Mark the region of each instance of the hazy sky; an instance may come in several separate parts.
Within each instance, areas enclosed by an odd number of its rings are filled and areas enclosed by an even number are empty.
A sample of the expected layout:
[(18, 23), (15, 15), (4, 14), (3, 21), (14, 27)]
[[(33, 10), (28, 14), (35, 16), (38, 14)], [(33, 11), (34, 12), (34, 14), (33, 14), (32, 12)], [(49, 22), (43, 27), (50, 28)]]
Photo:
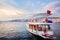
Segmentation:
[(51, 10), (53, 14), (54, 13), (60, 13), (60, 0), (0, 0), (0, 20), (6, 20), (19, 19), (26, 19), (31, 18), (31, 16), (37, 13), (44, 12), (46, 12), (46, 10)]

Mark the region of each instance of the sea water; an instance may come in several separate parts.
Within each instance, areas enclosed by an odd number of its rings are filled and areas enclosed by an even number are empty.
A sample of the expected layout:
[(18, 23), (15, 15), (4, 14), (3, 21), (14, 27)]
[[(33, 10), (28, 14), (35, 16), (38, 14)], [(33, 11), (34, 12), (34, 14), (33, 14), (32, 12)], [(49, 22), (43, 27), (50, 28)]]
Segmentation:
[[(27, 22), (0, 22), (0, 40), (33, 40), (32, 38), (35, 37), (33, 35), (28, 32), (27, 28), (26, 24), (27, 26)], [(36, 40), (35, 38), (33, 39)]]
[[(27, 22), (0, 22), (0, 40), (39, 40), (37, 38), (30, 33), (28, 32), (27, 27)], [(54, 28), (53, 31), (56, 29), (58, 31), (59, 31), (58, 28)], [(58, 39), (53, 39), (56, 40), (60, 40)], [(58, 34), (57, 32), (56, 34)], [(52, 26), (52, 28), (53, 28), (53, 27)], [(59, 26), (59, 28), (60, 28), (60, 27)]]

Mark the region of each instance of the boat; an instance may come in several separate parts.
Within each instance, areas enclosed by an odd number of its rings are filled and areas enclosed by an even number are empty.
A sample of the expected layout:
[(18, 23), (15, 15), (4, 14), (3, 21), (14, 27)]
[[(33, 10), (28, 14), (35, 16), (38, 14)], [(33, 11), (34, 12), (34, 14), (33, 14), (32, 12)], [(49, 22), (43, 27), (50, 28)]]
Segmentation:
[(44, 39), (51, 39), (56, 38), (60, 38), (60, 36), (57, 36), (53, 34), (55, 33), (51, 30), (52, 29), (50, 28), (55, 26), (52, 24), (57, 23), (59, 23), (60, 21), (60, 16), (56, 16), (56, 14), (54, 17), (50, 10), (48, 10), (47, 13), (41, 13), (33, 16), (35, 17), (36, 16), (40, 16), (40, 18), (36, 18), (34, 19), (28, 20), (27, 29), (31, 34), (41, 37)]

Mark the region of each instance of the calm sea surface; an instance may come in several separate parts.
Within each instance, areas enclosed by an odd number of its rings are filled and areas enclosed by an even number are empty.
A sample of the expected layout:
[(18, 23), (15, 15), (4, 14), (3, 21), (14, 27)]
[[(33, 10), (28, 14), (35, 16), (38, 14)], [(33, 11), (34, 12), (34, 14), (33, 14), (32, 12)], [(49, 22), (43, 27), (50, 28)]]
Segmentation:
[[(0, 22), (0, 40), (39, 40), (37, 38), (30, 33), (28, 31), (26, 27), (27, 23), (25, 22)], [(56, 31), (60, 31), (59, 29), (60, 27), (56, 28), (58, 27), (52, 27), (52, 30), (55, 31), (55, 33), (56, 35), (60, 34), (59, 32), (56, 32)], [(53, 39), (56, 40), (60, 40), (60, 39)], [(53, 28), (54, 28), (54, 29), (53, 30)]]

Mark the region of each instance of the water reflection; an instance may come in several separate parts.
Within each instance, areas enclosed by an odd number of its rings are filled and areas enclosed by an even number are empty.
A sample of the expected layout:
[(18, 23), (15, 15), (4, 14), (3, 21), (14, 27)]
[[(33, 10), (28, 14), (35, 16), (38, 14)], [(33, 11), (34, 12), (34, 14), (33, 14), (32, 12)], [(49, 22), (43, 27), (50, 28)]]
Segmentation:
[[(34, 36), (30, 33), (27, 31), (26, 24), (28, 23), (24, 22), (0, 22), (0, 40), (40, 40), (38, 38)], [(53, 39), (56, 40), (58, 39)]]

